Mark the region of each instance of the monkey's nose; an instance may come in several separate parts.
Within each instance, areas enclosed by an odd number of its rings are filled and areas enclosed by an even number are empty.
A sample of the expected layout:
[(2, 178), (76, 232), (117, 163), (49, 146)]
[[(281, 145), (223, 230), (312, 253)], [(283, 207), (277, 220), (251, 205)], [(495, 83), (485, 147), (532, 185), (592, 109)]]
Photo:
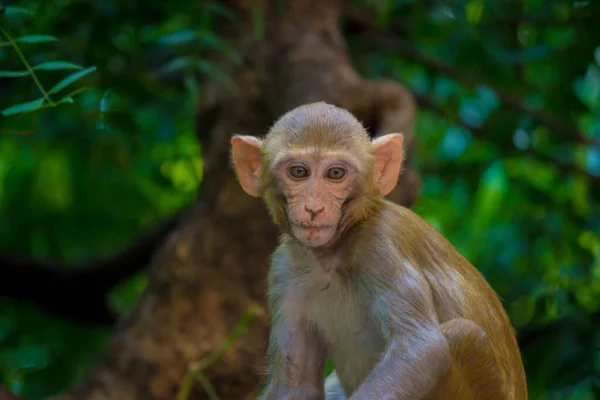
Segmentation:
[(304, 206), (305, 210), (311, 215), (311, 221), (315, 219), (317, 215), (323, 211), (324, 211), (324, 207), (321, 208), (317, 210), (314, 210), (307, 207), (309, 206)]

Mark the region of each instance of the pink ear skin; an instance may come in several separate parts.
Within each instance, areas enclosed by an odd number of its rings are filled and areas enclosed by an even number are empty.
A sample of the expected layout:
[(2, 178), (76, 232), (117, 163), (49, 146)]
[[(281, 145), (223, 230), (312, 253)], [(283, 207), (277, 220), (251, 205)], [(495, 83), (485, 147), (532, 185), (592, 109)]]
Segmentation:
[(382, 196), (386, 195), (392, 191), (396, 185), (400, 173), (403, 157), (403, 135), (398, 133), (394, 133), (382, 136), (372, 141), (374, 160), (374, 182), (379, 189)]
[(251, 196), (256, 197), (261, 197), (259, 182), (260, 184), (260, 160), (262, 141), (256, 137), (250, 136), (242, 136), (236, 135), (231, 139), (232, 157), (236, 173), (241, 186), (244, 191)]

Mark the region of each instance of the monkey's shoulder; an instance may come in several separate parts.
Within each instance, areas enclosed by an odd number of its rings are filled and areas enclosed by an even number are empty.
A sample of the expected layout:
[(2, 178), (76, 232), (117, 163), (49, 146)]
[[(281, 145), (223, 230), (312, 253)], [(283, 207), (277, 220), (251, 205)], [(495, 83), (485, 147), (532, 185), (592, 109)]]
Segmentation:
[(423, 218), (411, 210), (401, 205), (385, 200), (382, 204), (380, 212), (361, 226), (358, 236), (365, 238), (369, 237), (376, 241), (392, 241), (401, 252), (406, 252), (410, 253), (416, 250), (426, 248), (431, 250), (437, 248), (442, 248), (453, 253), (455, 249), (446, 238)]
[(385, 200), (379, 212), (356, 227), (346, 244), (348, 250), (353, 250), (358, 254), (363, 254), (373, 252), (379, 253), (388, 251), (405, 253), (406, 251), (410, 252), (417, 246), (433, 237), (439, 236), (439, 233), (417, 214), (405, 207)]

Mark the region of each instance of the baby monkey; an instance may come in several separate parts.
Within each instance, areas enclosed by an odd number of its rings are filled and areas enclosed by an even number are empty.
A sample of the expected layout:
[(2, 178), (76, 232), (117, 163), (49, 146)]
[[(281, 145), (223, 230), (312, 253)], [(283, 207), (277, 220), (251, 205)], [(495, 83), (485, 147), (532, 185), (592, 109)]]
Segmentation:
[[(390, 134), (371, 140), (361, 123), (349, 111), (321, 102), (301, 106), (283, 115), (262, 140), (251, 136), (234, 136), (231, 141), (233, 162), (239, 182), (247, 194), (264, 199), (274, 223), (281, 229), (280, 244), (273, 254), (269, 277), (269, 310), (272, 322), (268, 355), (268, 383), (261, 399), (432, 400), (436, 399), (461, 400), (527, 400), (526, 378), (514, 331), (498, 297), (482, 276), (443, 236), (410, 210), (383, 199), (397, 184), (403, 160), (403, 135)], [(328, 354), (336, 370), (325, 381), (324, 370)]]

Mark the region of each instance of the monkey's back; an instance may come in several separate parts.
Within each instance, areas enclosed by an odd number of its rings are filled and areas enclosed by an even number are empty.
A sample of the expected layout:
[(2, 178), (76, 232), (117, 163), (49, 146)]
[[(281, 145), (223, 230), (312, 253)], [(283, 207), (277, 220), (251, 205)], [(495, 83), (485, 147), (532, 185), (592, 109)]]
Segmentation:
[(357, 241), (353, 247), (357, 249), (361, 248), (360, 242), (370, 236), (371, 242), (378, 234), (388, 236), (379, 238), (386, 241), (393, 240), (398, 251), (406, 261), (418, 268), (430, 287), (434, 305), (440, 324), (456, 318), (470, 319), (484, 329), (492, 346), (497, 363), (505, 379), (505, 385), (513, 387), (514, 399), (522, 400), (527, 399), (527, 391), (525, 373), (514, 330), (498, 296), (478, 270), (473, 266), (436, 230), (420, 217), (406, 208), (384, 200), (380, 214), (359, 230)]

